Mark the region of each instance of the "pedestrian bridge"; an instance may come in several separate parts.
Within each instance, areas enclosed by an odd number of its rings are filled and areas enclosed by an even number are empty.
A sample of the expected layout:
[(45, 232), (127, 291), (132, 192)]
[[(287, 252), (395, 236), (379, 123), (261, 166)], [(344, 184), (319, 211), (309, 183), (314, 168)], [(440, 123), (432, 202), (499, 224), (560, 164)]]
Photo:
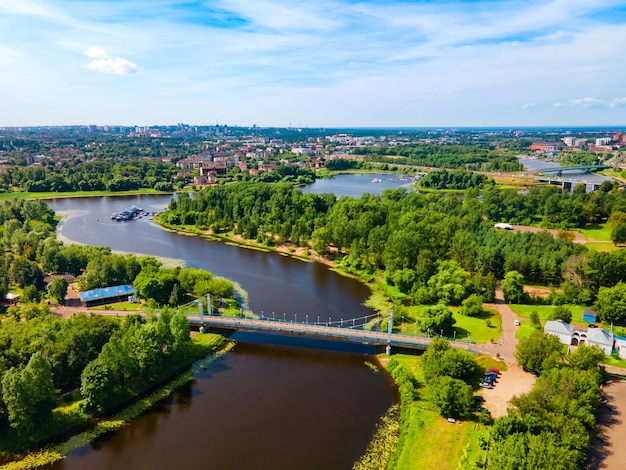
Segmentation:
[[(430, 335), (406, 334), (375, 331), (365, 328), (362, 320), (368, 318), (345, 320), (323, 323), (313, 323), (271, 319), (272, 318), (252, 318), (240, 316), (236, 317), (228, 316), (188, 313), (187, 318), (190, 325), (207, 328), (284, 334), (308, 337), (345, 340), (352, 342), (425, 350), (433, 339)], [(451, 346), (471, 350), (472, 342), (468, 341), (457, 341), (453, 339), (450, 342)], [(356, 320), (360, 320), (358, 326)]]

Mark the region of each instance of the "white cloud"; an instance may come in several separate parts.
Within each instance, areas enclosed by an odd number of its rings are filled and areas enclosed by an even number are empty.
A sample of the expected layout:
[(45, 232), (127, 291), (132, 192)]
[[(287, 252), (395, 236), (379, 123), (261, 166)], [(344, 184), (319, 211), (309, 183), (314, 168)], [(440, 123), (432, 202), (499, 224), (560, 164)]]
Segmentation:
[(555, 102), (554, 104), (553, 102), (553, 107), (558, 108), (560, 108), (564, 106), (564, 104), (560, 102)]
[(603, 101), (595, 98), (593, 97), (587, 97), (583, 98), (577, 99), (572, 99), (570, 102), (572, 106), (582, 106), (586, 108), (596, 106), (603, 104)]
[(84, 53), (85, 56), (92, 59), (104, 59), (108, 58), (108, 55), (106, 51), (102, 48), (98, 46), (90, 46)]
[(611, 103), (610, 107), (613, 108), (614, 108), (621, 105), (626, 105), (626, 97), (624, 98), (614, 98)]
[(102, 48), (98, 46), (90, 46), (84, 53), (84, 55), (92, 60), (87, 64), (87, 68), (91, 70), (109, 74), (120, 75), (133, 75), (139, 73), (139, 69), (137, 65), (121, 57), (109, 57), (107, 52)]
[(533, 108), (537, 106), (537, 103), (533, 102), (527, 102), (522, 105), (522, 109), (524, 109)]

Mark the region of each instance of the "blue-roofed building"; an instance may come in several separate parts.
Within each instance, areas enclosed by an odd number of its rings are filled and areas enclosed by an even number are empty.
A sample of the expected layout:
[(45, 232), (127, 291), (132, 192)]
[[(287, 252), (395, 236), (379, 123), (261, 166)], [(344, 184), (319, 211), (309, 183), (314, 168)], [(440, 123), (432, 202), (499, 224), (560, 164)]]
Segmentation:
[(79, 292), (81, 302), (87, 307), (109, 303), (123, 301), (127, 301), (129, 297), (134, 295), (136, 289), (131, 285), (120, 285)]

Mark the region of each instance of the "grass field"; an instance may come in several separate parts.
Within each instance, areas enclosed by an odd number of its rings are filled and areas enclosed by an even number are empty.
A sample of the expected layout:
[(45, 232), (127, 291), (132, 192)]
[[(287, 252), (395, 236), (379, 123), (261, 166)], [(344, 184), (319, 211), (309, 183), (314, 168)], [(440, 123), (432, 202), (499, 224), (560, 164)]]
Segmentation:
[[(497, 339), (501, 333), (501, 317), (497, 312), (487, 311), (482, 315), (478, 317), (469, 317), (458, 314), (458, 308), (452, 307), (453, 315), (456, 322), (453, 327), (453, 331), (456, 331), (456, 335), (449, 335), (449, 339), (468, 340), (468, 333), (472, 342), (479, 343), (486, 343), (492, 339)], [(407, 308), (410, 317), (405, 317), (404, 323), (402, 324), (401, 331), (408, 334), (423, 334), (416, 326), (415, 319), (421, 315), (428, 306), (421, 305)], [(431, 334), (439, 334), (439, 332), (431, 332)]]
[(104, 310), (102, 311), (110, 310), (139, 311), (141, 306), (139, 303), (119, 302), (117, 303), (113, 303), (105, 305), (94, 307), (91, 309), (96, 310)]
[[(393, 468), (398, 470), (425, 469), (451, 470), (459, 468), (472, 468), (477, 458), (484, 458), (484, 453), (478, 445), (479, 436), (487, 437), (489, 432), (486, 427), (474, 421), (459, 421), (451, 423), (441, 416), (435, 407), (427, 401), (424, 387), (420, 387), (417, 391), (418, 397), (410, 406), (403, 448)], [(409, 368), (420, 384), (424, 383), (423, 377), (420, 366), (421, 356), (397, 354), (394, 358)]]
[(3, 200), (11, 198), (34, 199), (47, 199), (58, 198), (81, 197), (114, 196), (125, 196), (139, 194), (171, 194), (171, 192), (164, 192), (146, 188), (132, 191), (88, 191), (66, 192), (23, 192), (13, 191), (2, 193), (0, 193), (0, 200)]
[(591, 250), (600, 251), (609, 251), (619, 249), (613, 243), (611, 239), (611, 227), (609, 223), (602, 224), (592, 225), (586, 228), (578, 230), (587, 242), (586, 246)]
[[(530, 318), (532, 312), (536, 311), (541, 320), (548, 320), (556, 307), (552, 305), (537, 305), (515, 304), (510, 304), (510, 308), (519, 316), (525, 318)], [(572, 313), (572, 324), (577, 324), (584, 325), (586, 324), (582, 321), (582, 317), (584, 306), (580, 305), (565, 305)]]

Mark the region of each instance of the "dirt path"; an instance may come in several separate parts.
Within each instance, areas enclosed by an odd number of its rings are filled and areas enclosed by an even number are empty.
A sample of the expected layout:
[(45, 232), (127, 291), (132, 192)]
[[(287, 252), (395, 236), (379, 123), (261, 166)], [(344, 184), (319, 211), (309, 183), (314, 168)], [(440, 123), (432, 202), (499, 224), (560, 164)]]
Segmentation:
[(502, 291), (498, 288), (496, 292), (496, 302), (492, 304), (485, 304), (485, 307), (499, 312), (502, 319), (502, 335), (493, 343), (479, 345), (475, 347), (480, 353), (498, 358), (504, 361), (508, 369), (500, 375), (494, 387), (490, 389), (484, 389), (481, 393), (485, 400), (484, 407), (488, 409), (494, 418), (506, 416), (510, 400), (515, 396), (531, 391), (537, 377), (524, 371), (517, 363), (515, 356), (517, 342), (515, 321), (520, 319), (505, 302)]
[[(524, 232), (537, 232), (546, 231), (550, 233), (555, 237), (559, 234), (557, 229), (546, 229), (537, 227), (520, 225), (512, 225), (513, 230)], [(575, 243), (582, 244), (586, 244), (587, 240), (580, 233), (576, 231), (570, 230), (571, 231), (566, 231), (574, 236), (573, 241)]]

